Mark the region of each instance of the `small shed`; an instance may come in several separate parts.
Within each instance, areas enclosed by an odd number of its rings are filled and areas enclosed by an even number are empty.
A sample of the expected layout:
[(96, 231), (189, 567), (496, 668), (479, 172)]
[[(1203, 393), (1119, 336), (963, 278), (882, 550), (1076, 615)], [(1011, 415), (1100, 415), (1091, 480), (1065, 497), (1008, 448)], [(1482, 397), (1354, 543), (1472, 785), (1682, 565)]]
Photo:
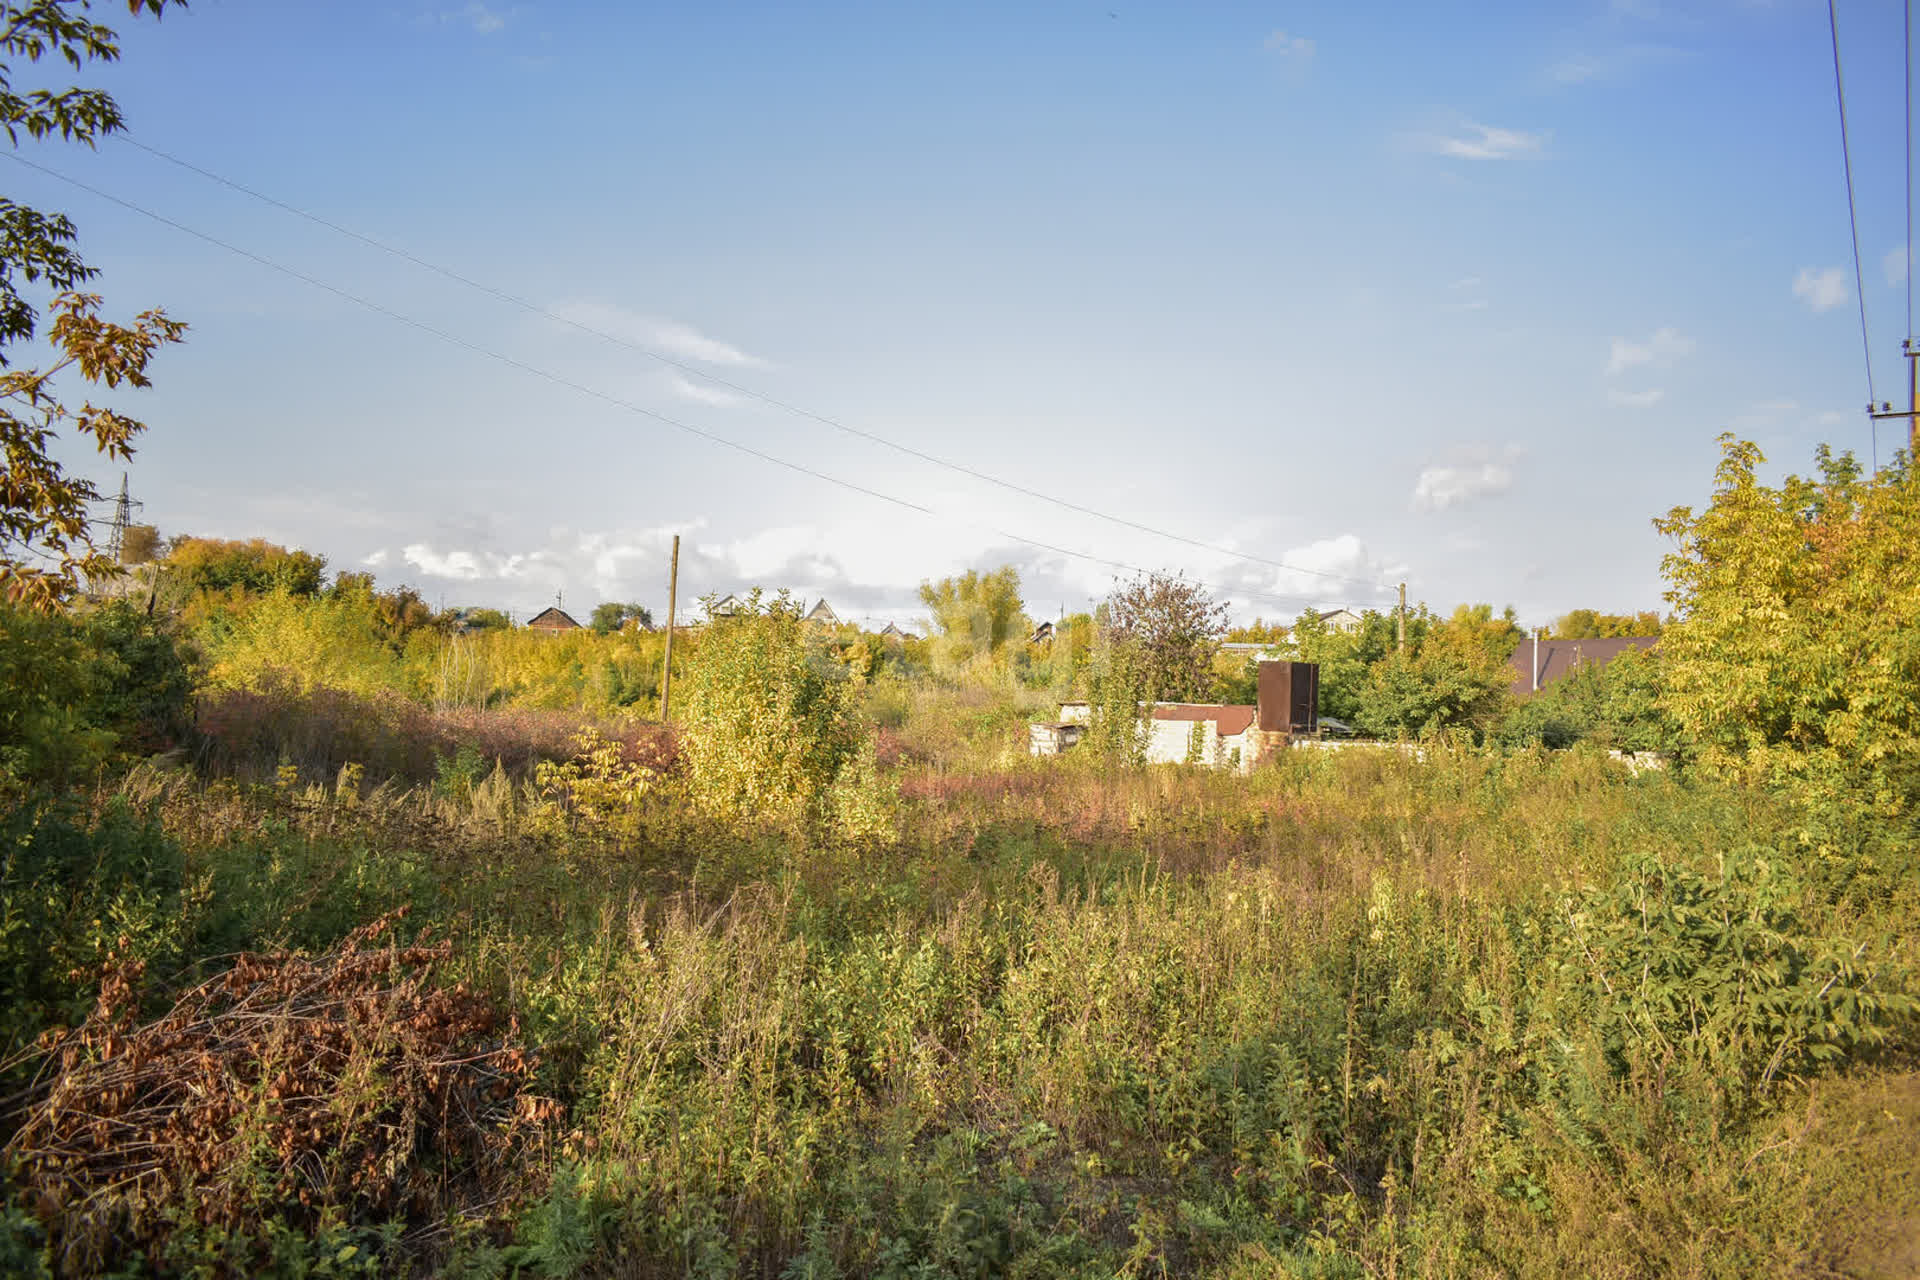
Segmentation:
[(1086, 731), (1086, 724), (1061, 721), (1030, 724), (1030, 753), (1034, 756), (1057, 756), (1079, 743)]

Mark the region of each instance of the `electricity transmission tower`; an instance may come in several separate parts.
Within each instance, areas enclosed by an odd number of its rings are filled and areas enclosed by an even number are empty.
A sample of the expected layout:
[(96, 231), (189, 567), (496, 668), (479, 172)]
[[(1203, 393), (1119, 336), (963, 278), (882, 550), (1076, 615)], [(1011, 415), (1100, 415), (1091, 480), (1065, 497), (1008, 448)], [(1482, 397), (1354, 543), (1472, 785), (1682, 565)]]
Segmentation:
[(127, 531), (132, 524), (134, 511), (142, 508), (144, 504), (130, 498), (127, 474), (123, 472), (122, 483), (115, 502), (107, 549), (111, 559), (117, 564), (122, 561)]

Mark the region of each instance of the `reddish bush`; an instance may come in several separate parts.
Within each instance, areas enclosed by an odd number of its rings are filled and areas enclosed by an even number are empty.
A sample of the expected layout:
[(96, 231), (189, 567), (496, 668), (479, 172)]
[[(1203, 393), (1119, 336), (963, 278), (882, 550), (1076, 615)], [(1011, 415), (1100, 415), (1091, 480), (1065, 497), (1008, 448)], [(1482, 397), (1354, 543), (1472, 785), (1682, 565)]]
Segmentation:
[(214, 690), (201, 694), (196, 725), (198, 760), (207, 773), (268, 778), (285, 761), (309, 777), (329, 778), (350, 761), (362, 765), (370, 779), (393, 778), (416, 783), (433, 781), (439, 761), (469, 746), (488, 762), (497, 760), (514, 776), (528, 776), (537, 762), (568, 759), (574, 752), (573, 738), (584, 726), (596, 727), (607, 739), (621, 742), (631, 760), (666, 773), (677, 767), (679, 752), (671, 727), (657, 723), (625, 720), (604, 722), (577, 712), (515, 708), (436, 712), (397, 694), (365, 696), (328, 688), (303, 692), (281, 688)]

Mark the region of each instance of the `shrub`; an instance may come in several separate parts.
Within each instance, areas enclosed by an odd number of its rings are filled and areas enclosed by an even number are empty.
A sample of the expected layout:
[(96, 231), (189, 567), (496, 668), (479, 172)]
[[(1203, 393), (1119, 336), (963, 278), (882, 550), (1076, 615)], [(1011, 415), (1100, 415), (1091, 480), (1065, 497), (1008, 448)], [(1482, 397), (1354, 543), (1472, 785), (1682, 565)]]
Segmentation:
[(1885, 1043), (1894, 1030), (1908, 1025), (1920, 1004), (1878, 972), (1866, 944), (1815, 935), (1795, 914), (1801, 887), (1775, 860), (1751, 852), (1728, 859), (1717, 879), (1648, 856), (1631, 860), (1614, 886), (1589, 892), (1569, 906), (1563, 965), (1584, 977), (1594, 1008), (1583, 1018), (1600, 1033), (1616, 1066), (1680, 1054), (1700, 1062), (1729, 1092), (1760, 1098), (1773, 1080), (1817, 1073)]
[(856, 688), (842, 667), (817, 650), (795, 604), (783, 595), (763, 605), (758, 591), (751, 593), (742, 614), (715, 620), (704, 636), (685, 704), (685, 753), (692, 796), (708, 812), (731, 818), (829, 827), (848, 803), (835, 797), (836, 788), (877, 786), (870, 768), (872, 728), (857, 711)]
[(89, 988), (110, 958), (178, 963), (189, 939), (186, 873), (182, 852), (153, 822), (116, 803), (93, 819), (70, 804), (43, 804), (10, 812), (0, 823), (0, 1027), (0, 1046), (10, 1056), (51, 1024), (77, 1019), (85, 1010)]

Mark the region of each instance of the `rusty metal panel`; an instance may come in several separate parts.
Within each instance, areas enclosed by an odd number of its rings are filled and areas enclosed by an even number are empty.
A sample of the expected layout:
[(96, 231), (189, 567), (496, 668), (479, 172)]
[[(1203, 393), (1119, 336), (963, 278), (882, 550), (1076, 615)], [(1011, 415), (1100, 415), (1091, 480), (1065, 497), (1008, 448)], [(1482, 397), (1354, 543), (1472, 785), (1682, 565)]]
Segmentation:
[(1315, 663), (1292, 663), (1291, 732), (1313, 734), (1318, 731), (1318, 713), (1319, 666)]
[(1317, 663), (1270, 661), (1258, 664), (1257, 683), (1257, 711), (1259, 728), (1264, 732), (1292, 734), (1317, 732), (1318, 724), (1317, 712), (1319, 671)]

